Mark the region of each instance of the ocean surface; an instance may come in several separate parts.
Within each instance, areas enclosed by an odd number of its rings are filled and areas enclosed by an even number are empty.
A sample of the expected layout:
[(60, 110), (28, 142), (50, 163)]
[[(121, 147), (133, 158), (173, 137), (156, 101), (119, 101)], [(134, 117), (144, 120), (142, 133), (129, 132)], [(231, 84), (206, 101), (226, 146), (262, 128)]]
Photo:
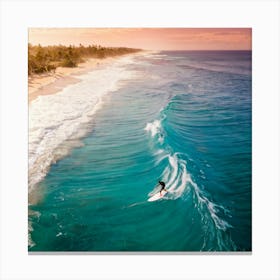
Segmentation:
[[(31, 103), (29, 113), (29, 251), (107, 251), (161, 252), (224, 251), (252, 251), (252, 204), (252, 102), (251, 51), (162, 51), (126, 56), (78, 77), (81, 81), (54, 95), (42, 96)], [(155, 187), (159, 180), (165, 181), (168, 192), (160, 201), (148, 202), (149, 197), (159, 189)]]

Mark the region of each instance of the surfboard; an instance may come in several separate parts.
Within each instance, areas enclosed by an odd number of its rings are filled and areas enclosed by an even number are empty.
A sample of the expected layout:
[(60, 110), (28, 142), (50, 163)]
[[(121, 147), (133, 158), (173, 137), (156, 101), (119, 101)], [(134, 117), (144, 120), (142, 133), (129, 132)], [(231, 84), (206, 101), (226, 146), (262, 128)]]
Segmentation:
[(157, 193), (148, 199), (149, 202), (155, 201), (160, 199), (164, 197), (167, 192), (168, 191), (163, 190), (160, 195), (160, 192)]

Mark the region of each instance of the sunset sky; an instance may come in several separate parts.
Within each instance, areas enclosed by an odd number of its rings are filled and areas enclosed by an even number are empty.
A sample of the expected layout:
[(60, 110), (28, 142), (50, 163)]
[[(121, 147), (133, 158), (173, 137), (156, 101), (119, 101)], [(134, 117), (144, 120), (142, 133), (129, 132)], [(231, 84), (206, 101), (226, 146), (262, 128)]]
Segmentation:
[(150, 50), (251, 50), (251, 28), (29, 28), (29, 43), (33, 44), (50, 45), (59, 45), (57, 44), (67, 45), (71, 44), (77, 45), (81, 44), (85, 45), (94, 44), (110, 47), (128, 47), (145, 49)]

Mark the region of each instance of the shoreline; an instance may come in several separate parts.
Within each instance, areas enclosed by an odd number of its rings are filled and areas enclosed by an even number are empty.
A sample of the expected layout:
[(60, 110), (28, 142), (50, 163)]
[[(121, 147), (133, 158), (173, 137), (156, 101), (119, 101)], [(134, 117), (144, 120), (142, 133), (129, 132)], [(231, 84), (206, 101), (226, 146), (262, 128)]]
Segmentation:
[(35, 74), (29, 77), (28, 78), (28, 104), (30, 105), (32, 101), (36, 100), (38, 96), (55, 94), (61, 90), (68, 85), (77, 83), (81, 81), (77, 76), (81, 75), (90, 71), (115, 59), (114, 57), (109, 57), (104, 59), (88, 58), (85, 62), (81, 63), (76, 67), (71, 68), (65, 67), (59, 67), (54, 70), (56, 71), (40, 74)]
[(125, 56), (133, 56), (138, 55), (143, 52), (138, 52), (136, 53), (128, 54), (100, 59), (96, 58), (89, 58), (84, 62), (80, 63), (77, 67), (70, 68), (66, 67), (56, 67), (55, 71), (51, 71), (47, 73), (38, 74), (34, 74), (28, 77), (28, 104), (31, 105), (32, 101), (36, 100), (38, 96), (49, 95), (54, 94), (62, 90), (66, 86), (80, 82), (79, 76), (89, 72)]
[[(74, 148), (81, 145), (80, 139), (84, 137), (89, 131), (88, 123), (93, 119), (95, 112), (101, 108), (102, 104), (99, 99), (105, 94), (118, 88), (117, 83), (123, 79), (128, 79), (133, 76), (133, 71), (129, 70), (124, 70), (123, 66), (132, 63), (131, 59), (140, 54), (128, 54), (120, 56), (110, 57), (103, 59), (91, 59), (74, 68), (60, 68), (54, 73), (50, 73), (29, 77), (29, 147), (28, 151), (29, 155), (28, 182), (29, 204), (34, 204), (41, 199), (41, 195), (34, 191), (36, 186), (47, 174), (51, 164), (64, 157)], [(82, 87), (92, 88), (93, 85), (95, 88), (89, 91)], [(38, 100), (38, 96), (42, 96), (49, 97)], [(83, 84), (81, 89), (79, 83)], [(82, 76), (86, 74), (86, 78)]]

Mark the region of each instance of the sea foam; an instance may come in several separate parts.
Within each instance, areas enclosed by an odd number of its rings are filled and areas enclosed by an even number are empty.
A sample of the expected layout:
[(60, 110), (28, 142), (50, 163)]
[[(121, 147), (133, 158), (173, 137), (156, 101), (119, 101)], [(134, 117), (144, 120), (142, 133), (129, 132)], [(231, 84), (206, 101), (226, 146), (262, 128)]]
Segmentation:
[(159, 120), (155, 120), (155, 121), (151, 123), (147, 123), (145, 128), (143, 129), (151, 133), (152, 138), (153, 137), (160, 131), (161, 125), (160, 121)]
[(96, 112), (102, 107), (103, 102), (103, 97), (108, 93), (118, 90), (121, 86), (121, 81), (126, 81), (135, 77), (136, 72), (125, 67), (133, 62), (133, 56), (126, 56), (114, 61), (110, 66), (98, 68), (88, 73), (78, 77), (81, 81), (75, 84), (69, 85), (59, 92), (55, 94), (51, 95), (40, 96), (32, 102), (29, 108), (29, 192), (45, 177), (52, 163), (53, 163), (65, 156), (75, 147), (82, 145), (80, 139), (86, 135), (92, 128), (92, 121)]
[[(154, 155), (158, 157), (157, 164), (166, 159), (168, 159), (167, 164), (163, 172), (161, 177), (164, 182), (166, 182), (166, 189), (168, 190), (169, 194), (162, 199), (176, 199), (183, 196), (190, 190), (188, 186), (192, 188), (196, 197), (195, 202), (197, 208), (201, 215), (203, 215), (205, 209), (209, 214), (209, 216), (217, 228), (223, 231), (232, 226), (218, 215), (220, 209), (226, 210), (222, 206), (215, 203), (209, 199), (192, 179), (191, 176), (187, 170), (187, 165), (186, 161), (180, 158), (180, 153), (176, 152), (174, 153), (170, 152), (170, 148), (164, 148), (166, 149), (161, 149)], [(154, 139), (157, 138), (162, 145), (164, 139), (162, 136), (164, 132), (161, 122), (162, 121), (157, 119), (152, 122), (146, 124), (144, 130), (148, 132)], [(149, 193), (149, 196), (155, 195), (156, 189)]]

